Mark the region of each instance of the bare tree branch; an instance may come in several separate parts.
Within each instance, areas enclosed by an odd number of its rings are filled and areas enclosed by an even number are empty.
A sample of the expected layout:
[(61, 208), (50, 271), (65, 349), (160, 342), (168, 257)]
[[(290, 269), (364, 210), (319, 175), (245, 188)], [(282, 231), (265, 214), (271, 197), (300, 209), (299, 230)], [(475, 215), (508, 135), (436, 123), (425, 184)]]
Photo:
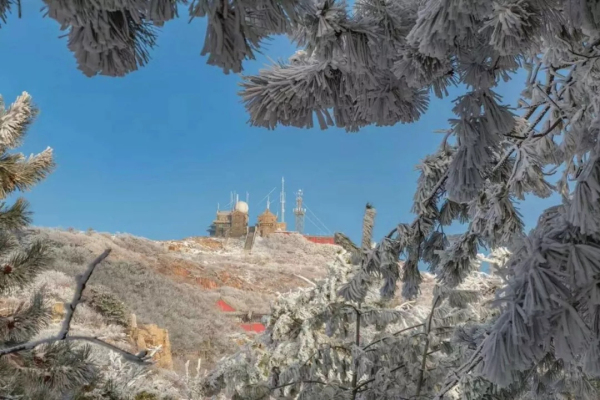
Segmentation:
[(363, 347), (363, 351), (365, 351), (372, 346), (376, 344), (401, 334), (407, 331), (421, 327), (425, 325), (424, 323), (420, 323), (420, 324), (415, 325), (405, 328), (393, 333), (390, 335), (374, 341)]
[(421, 367), (419, 373), (419, 378), (417, 383), (417, 387), (415, 395), (417, 397), (421, 396), (421, 392), (424, 381), (424, 375), (429, 348), (430, 341), (429, 339), (429, 335), (431, 331), (431, 325), (434, 313), (434, 312), (440, 301), (440, 297), (436, 296), (434, 301), (427, 321), (425, 325), (424, 334), (426, 335), (421, 364)]
[(435, 399), (438, 400), (443, 399), (444, 395), (452, 389), (457, 385), (461, 378), (462, 374), (466, 374), (471, 372), (483, 359), (481, 355), (485, 341), (485, 339), (477, 348), (474, 353), (468, 361), (453, 374), (452, 378), (448, 379), (445, 383), (441, 390), (436, 395)]
[(57, 337), (61, 339), (65, 339), (69, 332), (72, 319), (75, 311), (82, 298), (82, 294), (85, 289), (86, 285), (94, 271), (97, 265), (99, 265), (103, 260), (107, 258), (111, 251), (111, 249), (107, 249), (99, 256), (91, 262), (84, 273), (79, 277), (77, 286), (72, 301), (68, 306), (64, 320), (63, 320), (61, 329)]

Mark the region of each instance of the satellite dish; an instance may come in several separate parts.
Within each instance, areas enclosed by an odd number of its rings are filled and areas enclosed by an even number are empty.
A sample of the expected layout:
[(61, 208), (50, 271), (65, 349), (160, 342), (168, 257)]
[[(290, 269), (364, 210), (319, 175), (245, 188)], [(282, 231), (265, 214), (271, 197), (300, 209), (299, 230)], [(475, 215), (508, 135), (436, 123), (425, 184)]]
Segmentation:
[(248, 213), (249, 209), (249, 207), (247, 203), (243, 201), (238, 201), (235, 206), (235, 210), (244, 213)]

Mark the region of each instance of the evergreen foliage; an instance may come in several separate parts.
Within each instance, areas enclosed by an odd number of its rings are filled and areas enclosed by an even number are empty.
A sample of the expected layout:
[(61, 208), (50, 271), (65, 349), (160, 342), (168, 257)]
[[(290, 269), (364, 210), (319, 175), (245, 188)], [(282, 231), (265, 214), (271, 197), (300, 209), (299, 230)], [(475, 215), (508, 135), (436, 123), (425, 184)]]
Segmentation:
[[(62, 392), (87, 379), (90, 372), (85, 365), (89, 354), (87, 348), (72, 352), (69, 345), (62, 344), (42, 347), (30, 352), (0, 357), (0, 394), (13, 396), (20, 395), (29, 398), (40, 398)], [(24, 92), (8, 109), (0, 99), (0, 198), (4, 199), (16, 190), (26, 190), (42, 180), (51, 172), (54, 166), (51, 148), (28, 158), (21, 154), (8, 152), (21, 144), (29, 126), (33, 121), (37, 113), (28, 94)], [(31, 215), (27, 202), (20, 197), (10, 206), (3, 201), (0, 211), (0, 256), (1, 260), (0, 283), (0, 296), (5, 296), (28, 285), (44, 267), (48, 260), (48, 253), (45, 244), (39, 240), (30, 242), (18, 235), (18, 231), (29, 224)], [(49, 322), (50, 311), (42, 293), (36, 293), (28, 304), (22, 304), (15, 309), (6, 310), (0, 318), (0, 348), (10, 347), (29, 341)], [(71, 379), (66, 375), (74, 371), (81, 371)]]
[[(596, 288), (600, 274), (600, 214), (599, 79), (600, 9), (595, 1), (581, 0), (435, 0), (375, 2), (368, 0), (356, 2), (351, 13), (340, 1), (316, 1), (312, 18), (306, 17), (296, 36), (306, 47), (286, 64), (278, 64), (244, 80), (242, 95), (254, 125), (273, 128), (279, 124), (311, 128), (314, 114), (323, 128), (334, 125), (353, 131), (368, 124), (388, 125), (415, 120), (426, 109), (429, 93), (445, 97), (448, 84), (462, 83), (468, 91), (454, 100), (454, 117), (437, 152), (423, 160), (413, 210), (418, 217), (411, 223), (398, 225), (367, 257), (360, 270), (340, 292), (348, 300), (359, 302), (368, 294), (367, 286), (373, 274), (383, 280), (382, 295), (393, 296), (397, 279), (403, 282), (402, 295), (410, 300), (418, 295), (422, 276), (418, 269), (419, 262), (427, 263), (441, 285), (448, 289), (460, 286), (477, 267), (479, 249), (509, 246), (512, 254), (504, 266), (507, 286), (497, 293), (500, 315), (487, 329), (474, 358), (450, 376), (441, 394), (472, 376), (480, 376), (501, 387), (533, 382), (535, 373), (550, 360), (559, 364), (562, 373), (573, 378), (570, 395), (585, 399), (591, 392), (589, 381), (600, 376), (600, 329), (597, 325)], [(529, 195), (545, 198), (554, 193), (562, 194), (563, 204), (544, 211), (535, 229), (527, 235), (516, 203)], [(502, 102), (494, 89), (521, 67), (529, 72), (519, 105), (519, 114)], [(443, 228), (456, 220), (468, 224), (467, 230), (450, 244)], [(546, 386), (557, 397), (569, 387), (562, 378)], [(556, 185), (546, 181), (549, 174), (558, 174)], [(401, 272), (396, 260), (405, 259)]]
[[(496, 312), (485, 305), (502, 282), (500, 278), (473, 271), (458, 288), (448, 289), (434, 284), (429, 303), (409, 301), (399, 304), (392, 299), (381, 298), (378, 290), (379, 280), (371, 280), (366, 296), (359, 302), (345, 300), (337, 294), (353, 275), (359, 266), (350, 264), (352, 253), (344, 252), (330, 265), (328, 277), (313, 287), (280, 296), (273, 306), (267, 321), (267, 331), (262, 337), (232, 356), (223, 360), (205, 379), (203, 387), (205, 396), (214, 396), (222, 392), (227, 398), (256, 400), (265, 398), (330, 399), (387, 399), (434, 398), (450, 368), (458, 368), (472, 353), (471, 333), (481, 331), (481, 327), (493, 318)], [(363, 233), (368, 237), (373, 225), (374, 209), (367, 209)], [(465, 381), (460, 392), (466, 396), (476, 392), (477, 382)], [(489, 259), (499, 262), (495, 253)], [(433, 276), (428, 276), (428, 282), (433, 284)]]
[(109, 322), (124, 326), (127, 326), (128, 322), (128, 314), (124, 303), (115, 297), (116, 296), (103, 288), (89, 289), (85, 294), (85, 302), (95, 309), (109, 321)]
[[(287, 32), (302, 49), (288, 59), (243, 79), (241, 95), (253, 125), (272, 129), (279, 125), (312, 128), (315, 116), (321, 128), (335, 126), (354, 131), (368, 125), (386, 126), (415, 121), (426, 111), (430, 96), (446, 97), (449, 85), (462, 84), (467, 92), (454, 100), (453, 118), (438, 150), (419, 165), (421, 173), (414, 199), (415, 221), (398, 225), (372, 250), (367, 251), (355, 274), (338, 290), (346, 302), (367, 307), (374, 277), (381, 281), (381, 297), (391, 299), (400, 280), (404, 298), (413, 299), (419, 295), (423, 277), (417, 266), (426, 262), (443, 290), (459, 290), (478, 268), (480, 250), (507, 246), (512, 253), (505, 263), (498, 263), (506, 285), (497, 294), (497, 317), (480, 331), (475, 351), (464, 365), (448, 374), (440, 396), (479, 378), (506, 391), (518, 386), (553, 396), (590, 397), (594, 385), (589, 380), (600, 377), (600, 327), (598, 323), (600, 276), (600, 67), (600, 7), (596, 0), (356, 0), (350, 10), (342, 0), (267, 0), (203, 1), (149, 0), (109, 1), (45, 0), (49, 15), (70, 31), (68, 44), (85, 74), (123, 75), (144, 64), (155, 39), (153, 28), (177, 16), (177, 3), (188, 4), (191, 17), (207, 16), (208, 24), (203, 54), (209, 54), (208, 62), (229, 71), (241, 72), (243, 59), (250, 59), (267, 36)], [(542, 213), (535, 229), (527, 235), (516, 203), (527, 195), (546, 197), (558, 192), (564, 201)], [(529, 72), (517, 110), (503, 103), (495, 89), (521, 67)], [(450, 242), (443, 229), (457, 220), (469, 225), (464, 233)], [(353, 320), (352, 312), (330, 313), (332, 326)], [(6, 182), (6, 190), (26, 188), (19, 173)], [(9, 9), (19, 2), (0, 0), (0, 18), (3, 22)], [(556, 184), (547, 181), (550, 174), (557, 174)], [(27, 125), (31, 120), (25, 115), (19, 124)], [(0, 136), (10, 144), (3, 127)], [(5, 155), (7, 164), (18, 162)]]
[[(87, 391), (107, 387), (111, 381), (106, 379), (98, 367), (90, 345), (81, 345), (81, 341), (104, 345), (134, 361), (144, 362), (141, 357), (130, 354), (96, 338), (69, 336), (70, 324), (86, 283), (95, 266), (108, 255), (109, 249), (92, 264), (80, 279), (72, 302), (68, 305), (65, 318), (59, 333), (52, 337), (39, 339), (38, 335), (50, 322), (50, 305), (46, 300), (44, 290), (35, 292), (29, 301), (24, 301), (13, 307), (10, 302), (3, 301), (8, 296), (32, 284), (35, 278), (49, 262), (49, 250), (44, 242), (23, 234), (23, 230), (30, 222), (30, 211), (26, 201), (19, 197), (11, 206), (3, 202), (0, 208), (0, 302), (3, 306), (0, 315), (0, 398), (7, 399), (58, 400), (79, 398)], [(30, 157), (9, 151), (19, 146), (37, 113), (28, 93), (23, 93), (8, 109), (0, 99), (0, 201), (16, 191), (27, 190), (45, 178), (54, 168), (51, 148)]]
[[(240, 399), (284, 398), (313, 399), (344, 399), (397, 398), (398, 393), (427, 391), (441, 379), (433, 377), (438, 355), (449, 353), (452, 328), (446, 324), (468, 321), (467, 311), (451, 308), (459, 303), (463, 306), (477, 297), (476, 291), (463, 292), (450, 302), (450, 297), (436, 291), (431, 309), (412, 302), (394, 304), (392, 299), (382, 299), (374, 288), (378, 282), (369, 282), (366, 296), (358, 302), (345, 300), (337, 293), (356, 271), (357, 265), (352, 265), (357, 253), (344, 251), (330, 264), (328, 276), (313, 287), (280, 296), (273, 306), (267, 321), (267, 331), (262, 337), (233, 356), (225, 359), (206, 377), (202, 389), (207, 396), (223, 393), (229, 398)], [(375, 210), (368, 204), (363, 221), (362, 247), (365, 258), (370, 249)], [(430, 367), (420, 371), (423, 362)], [(429, 355), (430, 348), (436, 350)]]
[[(414, 60), (430, 57), (418, 70), (434, 65), (448, 72), (468, 88), (466, 93), (455, 100), (454, 118), (438, 151), (423, 161), (413, 209), (417, 216), (413, 223), (398, 225), (369, 256), (359, 272), (340, 293), (357, 302), (366, 295), (365, 285), (373, 274), (384, 279), (383, 295), (392, 295), (399, 277), (403, 282), (402, 294), (409, 299), (418, 296), (421, 278), (418, 263), (425, 261), (445, 288), (458, 287), (476, 267), (479, 248), (509, 246), (512, 254), (505, 264), (506, 286), (497, 293), (500, 316), (488, 327), (473, 359), (450, 376), (441, 394), (472, 376), (480, 376), (503, 388), (516, 384), (535, 384), (533, 374), (549, 361), (558, 363), (563, 374), (572, 378), (573, 385), (566, 385), (566, 378), (543, 384), (557, 397), (569, 387), (570, 396), (589, 398), (594, 396), (589, 380), (598, 378), (600, 330), (596, 323), (596, 288), (600, 270), (600, 156), (598, 118), (598, 71), (599, 10), (593, 1), (505, 1), (496, 3), (473, 0), (432, 0), (420, 2), (414, 23), (402, 40), (404, 47), (397, 53), (384, 52), (389, 44), (367, 46), (368, 51)], [(272, 72), (296, 68), (294, 61), (287, 67), (277, 66), (247, 80), (245, 97), (254, 122), (263, 126), (261, 109), (273, 113), (263, 120), (272, 126), (277, 123), (306, 126), (291, 113), (273, 114), (276, 110), (285, 110), (288, 105), (271, 103), (270, 91), (281, 99), (284, 92), (314, 78), (308, 66), (343, 58), (367, 61), (363, 69), (351, 68), (346, 73), (377, 77), (377, 70), (366, 57), (356, 57), (350, 41), (344, 41), (345, 49), (336, 55), (314, 51), (304, 73), (283, 83), (285, 72), (278, 72), (278, 80), (271, 79)], [(554, 192), (562, 194), (563, 204), (544, 211), (535, 229), (526, 236), (516, 202), (528, 195), (547, 197)], [(492, 90), (521, 65), (530, 72), (519, 105), (523, 115), (516, 115)], [(468, 230), (450, 244), (442, 229), (454, 221), (468, 222)], [(439, 75), (431, 74), (432, 79), (416, 87), (439, 92)], [(304, 110), (318, 111), (338, 107), (324, 101), (322, 105), (306, 104)], [(398, 79), (414, 83), (415, 76), (410, 68), (402, 68)], [(336, 123), (351, 129), (356, 125), (336, 116)], [(405, 259), (402, 277), (395, 261), (400, 256)], [(545, 176), (559, 172), (556, 185), (550, 184)], [(394, 13), (383, 4), (375, 7), (387, 15)], [(373, 118), (363, 122), (385, 124), (385, 119)], [(332, 88), (310, 89), (320, 94)], [(358, 90), (354, 83), (341, 91), (350, 90)], [(294, 98), (307, 97), (297, 91)], [(422, 101), (411, 101), (416, 109)], [(353, 17), (360, 17), (358, 5)]]

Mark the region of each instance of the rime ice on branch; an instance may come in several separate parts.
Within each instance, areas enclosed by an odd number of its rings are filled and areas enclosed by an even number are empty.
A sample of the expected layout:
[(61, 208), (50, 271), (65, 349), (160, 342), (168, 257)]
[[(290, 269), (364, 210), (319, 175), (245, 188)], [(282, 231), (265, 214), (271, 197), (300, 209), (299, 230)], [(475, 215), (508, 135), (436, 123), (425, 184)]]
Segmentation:
[[(321, 127), (336, 126), (352, 130), (369, 124), (388, 125), (415, 120), (425, 109), (430, 93), (445, 97), (448, 84), (463, 83), (468, 91), (455, 100), (454, 115), (438, 151), (422, 161), (413, 210), (417, 216), (413, 222), (400, 224), (373, 250), (341, 292), (348, 300), (362, 301), (372, 276), (383, 279), (382, 292), (387, 296), (394, 294), (397, 279), (403, 282), (402, 294), (409, 299), (418, 296), (421, 276), (417, 266), (424, 262), (446, 288), (458, 287), (477, 268), (480, 249), (508, 246), (513, 254), (500, 269), (507, 285), (498, 295), (498, 318), (485, 329), (470, 360), (449, 375), (439, 394), (447, 393), (459, 383), (479, 377), (500, 391), (527, 388), (553, 396), (569, 395), (578, 398), (596, 398), (592, 380), (600, 377), (600, 326), (597, 322), (598, 302), (596, 290), (600, 276), (600, 67), (600, 8), (594, 1), (544, 0), (429, 0), (421, 1), (355, 1), (352, 11), (335, 1), (312, 2), (294, 37), (306, 48), (289, 61), (244, 78), (242, 95), (254, 125), (273, 128), (279, 124), (311, 128), (315, 115)], [(555, 192), (562, 196), (562, 205), (544, 211), (536, 228), (527, 236), (516, 202), (530, 195), (546, 198)], [(517, 110), (504, 105), (494, 89), (522, 66), (529, 72)], [(468, 225), (465, 232), (450, 240), (443, 229), (457, 220)], [(398, 257), (403, 259), (402, 271), (397, 264)], [(553, 184), (546, 179), (555, 174)]]

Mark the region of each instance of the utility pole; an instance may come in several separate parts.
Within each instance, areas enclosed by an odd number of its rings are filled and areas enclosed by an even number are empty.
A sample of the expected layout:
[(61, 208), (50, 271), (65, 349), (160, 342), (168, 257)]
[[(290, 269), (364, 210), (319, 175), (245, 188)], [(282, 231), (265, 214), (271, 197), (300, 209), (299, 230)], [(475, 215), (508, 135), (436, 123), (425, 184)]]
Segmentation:
[(285, 221), (285, 198), (284, 183), (284, 179), (282, 176), (282, 187), (280, 196), (281, 210), (281, 222), (284, 223)]

